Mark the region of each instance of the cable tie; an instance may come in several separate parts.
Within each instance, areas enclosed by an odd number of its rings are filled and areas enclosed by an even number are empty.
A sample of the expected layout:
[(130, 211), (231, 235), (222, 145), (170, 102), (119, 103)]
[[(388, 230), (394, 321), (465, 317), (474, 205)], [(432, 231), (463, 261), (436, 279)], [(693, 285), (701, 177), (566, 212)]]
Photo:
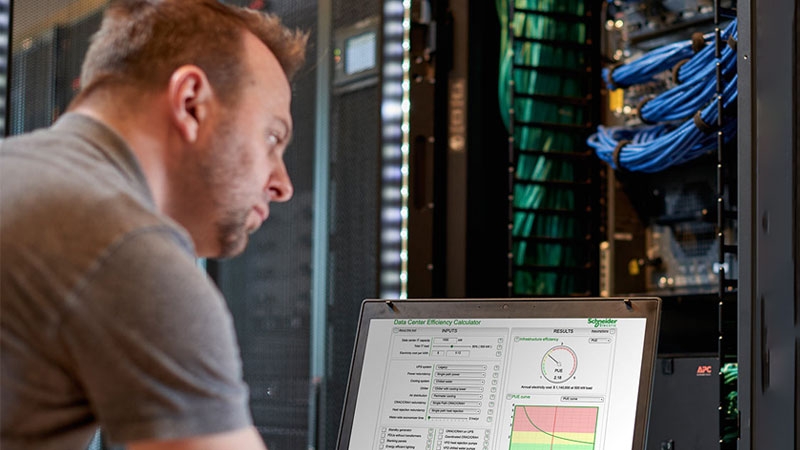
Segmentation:
[(727, 45), (735, 52), (737, 49), (737, 45), (738, 41), (735, 39), (734, 39), (733, 35), (730, 35), (727, 41)]
[(691, 37), (691, 48), (695, 54), (699, 53), (706, 45), (706, 42), (703, 33), (699, 32), (694, 32)]
[(656, 98), (652, 96), (646, 96), (636, 105), (637, 113), (642, 123), (649, 125), (652, 125), (656, 123), (645, 118), (642, 114), (642, 110), (648, 102)]
[(702, 118), (702, 110), (698, 110), (693, 117), (694, 123), (698, 130), (705, 134), (709, 134), (714, 131), (714, 128), (705, 122)]
[(616, 69), (623, 65), (620, 61), (610, 66), (608, 69), (606, 80), (607, 84), (612, 90), (623, 87), (617, 85), (613, 78), (613, 74)]
[(617, 144), (613, 152), (612, 159), (614, 163), (616, 170), (624, 170), (621, 165), (620, 159), (620, 155), (622, 150), (624, 146), (633, 142), (629, 140), (620, 140)]
[(679, 71), (682, 66), (690, 60), (690, 59), (687, 58), (680, 61), (673, 66), (672, 71), (672, 79), (675, 84), (681, 84), (681, 83), (678, 78)]

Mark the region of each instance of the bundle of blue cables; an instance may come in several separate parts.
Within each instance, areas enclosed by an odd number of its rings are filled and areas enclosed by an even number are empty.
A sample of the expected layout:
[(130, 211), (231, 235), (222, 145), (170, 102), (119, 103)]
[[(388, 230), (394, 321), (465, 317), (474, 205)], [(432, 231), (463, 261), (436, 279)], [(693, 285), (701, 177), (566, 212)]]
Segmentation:
[[(671, 69), (681, 61), (691, 58), (695, 53), (692, 40), (686, 40), (663, 46), (649, 52), (630, 63), (602, 69), (602, 75), (609, 90), (627, 87), (652, 81), (655, 75)], [(713, 39), (714, 34), (706, 34), (703, 41), (707, 43)], [(713, 47), (707, 45), (703, 49)]]
[[(679, 67), (678, 81), (687, 80), (706, 70), (709, 65), (713, 65), (715, 50), (713, 45), (707, 45), (713, 41), (714, 33), (703, 34), (703, 41), (706, 45), (697, 52), (697, 43), (692, 40), (680, 41), (657, 48), (629, 63), (603, 69), (602, 74), (608, 89), (623, 88), (652, 81), (655, 75), (672, 69), (682, 61), (688, 61)], [(733, 20), (722, 33), (722, 39), (726, 40), (735, 32), (737, 25), (737, 20)]]
[[(644, 123), (652, 123), (683, 120), (690, 117), (705, 105), (714, 95), (716, 91), (716, 62), (714, 46), (707, 46), (678, 70), (678, 78), (680, 84), (664, 92), (640, 106), (639, 115)], [(722, 50), (719, 62), (723, 77), (729, 78), (736, 73), (736, 51), (727, 44)], [(735, 20), (721, 35), (723, 40), (738, 38)]]
[[(715, 61), (715, 50), (714, 46), (710, 45), (705, 47), (693, 57), (680, 67), (678, 74), (678, 81), (682, 82), (691, 78), (695, 77), (698, 73), (705, 72), (709, 67), (713, 68)], [(724, 42), (732, 37), (735, 39), (738, 35), (737, 29), (738, 19), (734, 19), (721, 33), (721, 38)], [(734, 49), (726, 47), (722, 52)]]
[[(598, 131), (587, 140), (588, 144), (595, 149), (597, 156), (617, 169), (623, 168), (627, 170), (651, 173), (661, 171), (671, 166), (682, 164), (698, 157), (715, 148), (717, 144), (717, 134), (713, 132), (718, 116), (717, 102), (711, 102), (692, 119), (687, 120), (677, 127), (665, 124), (636, 128), (598, 126)], [(730, 108), (736, 101), (738, 76), (734, 76), (725, 86), (722, 96), (724, 109)], [(722, 127), (723, 136), (729, 139), (735, 135), (736, 127), (736, 120), (727, 120)]]
[[(723, 90), (722, 95), (723, 110), (730, 110), (737, 98), (736, 51), (734, 45), (725, 45), (717, 59), (715, 46), (708, 44), (686, 61), (676, 56), (691, 51), (691, 43), (681, 42), (654, 50), (634, 62), (619, 67), (611, 73), (615, 85), (618, 79), (628, 81), (634, 84), (651, 81), (653, 75), (679, 63), (674, 73), (677, 85), (640, 106), (639, 111), (642, 121), (651, 125), (635, 127), (598, 127), (598, 131), (587, 139), (588, 145), (595, 149), (597, 156), (615, 169), (650, 173), (662, 171), (672, 166), (685, 163), (715, 149), (717, 145), (717, 131), (722, 131), (725, 142), (729, 140), (736, 134), (736, 118), (723, 120), (721, 129), (716, 129), (719, 115), (717, 91), (717, 63), (721, 70)], [(734, 41), (738, 37), (737, 21), (733, 20), (720, 34), (722, 41)], [(638, 68), (641, 74), (635, 76), (633, 71)]]

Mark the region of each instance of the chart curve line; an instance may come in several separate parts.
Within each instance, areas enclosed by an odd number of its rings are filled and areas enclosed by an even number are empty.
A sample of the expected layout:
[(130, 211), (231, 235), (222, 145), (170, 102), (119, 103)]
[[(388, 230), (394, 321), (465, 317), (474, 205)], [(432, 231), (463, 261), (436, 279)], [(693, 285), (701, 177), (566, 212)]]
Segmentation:
[(528, 414), (526, 407), (522, 406), (522, 409), (527, 419), (532, 426), (541, 432), (556, 439), (583, 444), (594, 445), (594, 442), (590, 442), (571, 439), (559, 436), (555, 434), (549, 433), (537, 426), (533, 421)]

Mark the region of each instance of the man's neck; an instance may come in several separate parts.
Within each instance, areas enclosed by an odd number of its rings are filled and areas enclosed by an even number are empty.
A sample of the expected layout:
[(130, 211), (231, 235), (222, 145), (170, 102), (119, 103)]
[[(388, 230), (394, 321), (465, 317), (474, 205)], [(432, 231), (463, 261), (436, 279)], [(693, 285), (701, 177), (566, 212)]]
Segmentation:
[[(69, 112), (85, 115), (107, 126), (122, 138), (128, 145), (140, 164), (149, 188), (153, 196), (157, 208), (163, 212), (167, 201), (168, 189), (167, 181), (168, 173), (168, 145), (170, 133), (168, 116), (162, 114), (157, 101), (153, 100), (145, 107), (140, 106), (132, 108), (119, 107), (126, 102), (118, 100), (102, 99), (88, 99), (72, 107)], [(134, 111), (146, 111), (145, 115)]]

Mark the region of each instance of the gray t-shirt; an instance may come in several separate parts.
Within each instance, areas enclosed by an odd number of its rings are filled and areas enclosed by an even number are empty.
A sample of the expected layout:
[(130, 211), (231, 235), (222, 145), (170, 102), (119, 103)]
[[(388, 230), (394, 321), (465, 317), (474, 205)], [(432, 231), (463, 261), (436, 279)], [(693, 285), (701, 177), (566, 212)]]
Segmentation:
[(67, 113), (50, 129), (0, 142), (0, 449), (85, 449), (99, 424), (112, 443), (155, 438), (175, 438), (233, 430), (251, 425), (247, 388), (242, 379), (240, 358), (231, 317), (220, 293), (195, 263), (193, 245), (185, 230), (157, 210), (136, 158), (119, 136), (105, 126), (85, 116)]

